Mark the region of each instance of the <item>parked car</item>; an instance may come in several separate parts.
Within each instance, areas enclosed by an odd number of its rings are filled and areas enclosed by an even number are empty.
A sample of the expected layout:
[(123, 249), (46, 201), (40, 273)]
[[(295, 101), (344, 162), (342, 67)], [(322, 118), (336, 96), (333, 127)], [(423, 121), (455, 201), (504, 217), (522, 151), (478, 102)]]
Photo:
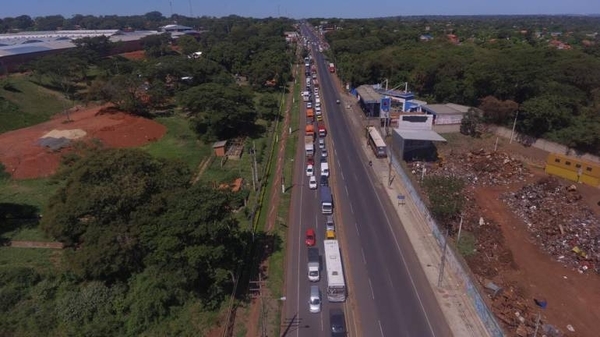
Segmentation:
[(316, 189), (317, 189), (317, 181), (315, 176), (314, 175), (309, 177), (309, 189), (313, 190)]
[(314, 229), (308, 229), (306, 232), (306, 237), (305, 242), (307, 246), (314, 246), (316, 242), (316, 235)]

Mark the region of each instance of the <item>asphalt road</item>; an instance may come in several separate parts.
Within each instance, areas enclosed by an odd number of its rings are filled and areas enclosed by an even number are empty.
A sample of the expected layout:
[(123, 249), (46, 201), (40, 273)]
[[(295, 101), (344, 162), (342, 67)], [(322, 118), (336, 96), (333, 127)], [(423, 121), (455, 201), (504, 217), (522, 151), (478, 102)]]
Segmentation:
[[(322, 97), (328, 129), (328, 146), (335, 162), (330, 161), (333, 173), (332, 180), (337, 227), (341, 229), (341, 243), (345, 272), (353, 307), (344, 305), (347, 313), (352, 310), (348, 324), (351, 336), (450, 336), (451, 332), (437, 303), (429, 285), (390, 201), (386, 197), (382, 186), (373, 182), (366, 158), (357, 143), (365, 138), (352, 132), (343, 108), (335, 103), (339, 92), (331, 80), (324, 58), (318, 51), (313, 53), (318, 69)], [(293, 267), (293, 256), (288, 263), (288, 277), (295, 272), (300, 275), (297, 287), (300, 323), (297, 336), (327, 335), (326, 329), (318, 330), (319, 323), (328, 328), (327, 315), (323, 314), (320, 323), (314, 314), (308, 314), (307, 303), (309, 283), (306, 277), (306, 253), (303, 244), (304, 230), (314, 224), (313, 214), (318, 214), (318, 219), (322, 219), (318, 207), (318, 194), (305, 188), (294, 188), (294, 192), (299, 194), (293, 205), (294, 219), (297, 223), (299, 241), (291, 238), (290, 246), (295, 246), (298, 263), (297, 268)], [(323, 222), (316, 223), (318, 236), (323, 234)], [(297, 162), (296, 172), (304, 173), (304, 163)], [(288, 294), (292, 289), (292, 279), (288, 278)], [(322, 313), (328, 313), (326, 300)], [(322, 278), (320, 285), (326, 284), (326, 280)], [(303, 152), (303, 147), (299, 146), (299, 152)], [(291, 302), (288, 297), (287, 310)]]
[[(295, 158), (293, 184), (290, 190), (292, 194), (292, 201), (287, 247), (286, 290), (284, 308), (284, 323), (281, 328), (282, 336), (298, 337), (303, 336), (330, 336), (329, 315), (329, 309), (334, 307), (341, 308), (340, 304), (329, 304), (326, 297), (326, 286), (327, 282), (324, 261), (321, 261), (321, 278), (319, 282), (309, 282), (307, 275), (307, 248), (305, 244), (305, 231), (312, 227), (316, 233), (317, 245), (322, 258), (324, 250), (323, 241), (325, 237), (325, 216), (320, 213), (320, 187), (316, 190), (309, 190), (308, 185), (308, 178), (305, 173), (306, 163), (306, 158), (304, 154), (304, 137), (305, 111), (302, 107), (300, 126), (299, 130), (292, 130), (298, 135), (297, 154)], [(322, 293), (322, 305), (321, 312), (316, 314), (309, 312), (308, 298), (311, 285), (319, 285)], [(320, 177), (319, 166), (320, 152), (315, 142), (316, 151), (315, 158), (315, 176)]]

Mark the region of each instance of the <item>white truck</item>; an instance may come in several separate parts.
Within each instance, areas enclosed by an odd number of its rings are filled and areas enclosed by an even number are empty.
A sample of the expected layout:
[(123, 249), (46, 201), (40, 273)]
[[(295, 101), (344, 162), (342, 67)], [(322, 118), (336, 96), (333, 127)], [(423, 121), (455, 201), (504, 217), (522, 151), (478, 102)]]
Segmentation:
[(305, 136), (305, 153), (307, 157), (311, 157), (314, 155), (315, 151), (314, 143), (313, 141), (313, 137), (309, 136)]
[(308, 265), (307, 263), (308, 270), (308, 277), (309, 281), (314, 282), (318, 282), (320, 279), (320, 258), (318, 248), (314, 247), (308, 247)]

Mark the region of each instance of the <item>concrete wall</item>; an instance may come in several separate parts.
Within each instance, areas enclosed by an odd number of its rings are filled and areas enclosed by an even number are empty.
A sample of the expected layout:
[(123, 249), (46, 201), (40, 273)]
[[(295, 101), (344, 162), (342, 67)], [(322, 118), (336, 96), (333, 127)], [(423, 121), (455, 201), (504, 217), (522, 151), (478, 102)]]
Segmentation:
[[(515, 132), (513, 140), (518, 142), (526, 146), (531, 146), (549, 152), (563, 154), (589, 161), (597, 163), (600, 163), (600, 158), (597, 156), (585, 153), (579, 153), (568, 147), (557, 143), (542, 139), (528, 136)], [(490, 126), (489, 130), (499, 136), (510, 139), (511, 137), (512, 130), (501, 126)]]
[[(488, 307), (477, 287), (471, 279), (471, 275), (467, 268), (463, 266), (457, 252), (454, 251), (449, 244), (446, 255), (446, 265), (460, 279), (460, 285), (473, 303), (479, 317), (493, 337), (500, 337), (504, 336), (503, 331), (496, 320), (494, 315)], [(438, 225), (435, 221), (414, 187), (411, 180), (398, 160), (395, 153), (391, 153), (388, 147), (388, 155), (397, 174), (401, 179), (412, 199), (420, 212), (426, 220), (428, 226), (440, 247), (443, 247), (445, 243), (444, 233), (441, 232)]]

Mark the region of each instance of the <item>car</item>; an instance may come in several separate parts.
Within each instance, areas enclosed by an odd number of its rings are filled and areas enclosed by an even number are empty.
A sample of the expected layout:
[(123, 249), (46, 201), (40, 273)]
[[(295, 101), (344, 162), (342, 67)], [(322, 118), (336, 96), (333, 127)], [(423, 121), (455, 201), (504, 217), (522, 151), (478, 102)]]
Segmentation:
[(327, 231), (331, 231), (335, 230), (334, 225), (334, 220), (332, 215), (328, 215), (326, 218), (326, 222), (325, 226)]
[(321, 310), (321, 295), (319, 287), (315, 285), (314, 285), (310, 287), (309, 308), (310, 313), (319, 313)]
[(346, 327), (345, 316), (343, 311), (339, 309), (330, 309), (330, 317), (331, 337), (339, 337), (346, 336)]
[(324, 148), (320, 151), (321, 153), (321, 157), (327, 157), (328, 155), (327, 149), (325, 148)]
[(340, 104), (340, 100), (338, 98), (336, 101), (336, 104)]
[(314, 157), (311, 156), (307, 158), (307, 165), (313, 165), (314, 167)]
[(311, 247), (315, 245), (316, 241), (316, 235), (314, 229), (308, 229), (306, 232), (306, 237), (305, 242), (307, 246)]
[(309, 189), (313, 190), (316, 189), (317, 189), (317, 181), (315, 176), (314, 175), (309, 177)]
[(309, 176), (307, 177), (314, 176), (314, 166), (312, 165), (307, 165), (306, 171), (306, 175)]
[(323, 186), (329, 186), (328, 183), (328, 177), (326, 176), (320, 176), (320, 185)]
[(324, 149), (325, 147), (325, 140), (322, 138), (321, 137), (318, 141), (318, 145), (320, 149)]
[(312, 108), (312, 103), (311, 102), (307, 102), (306, 104), (306, 108), (308, 109)]

